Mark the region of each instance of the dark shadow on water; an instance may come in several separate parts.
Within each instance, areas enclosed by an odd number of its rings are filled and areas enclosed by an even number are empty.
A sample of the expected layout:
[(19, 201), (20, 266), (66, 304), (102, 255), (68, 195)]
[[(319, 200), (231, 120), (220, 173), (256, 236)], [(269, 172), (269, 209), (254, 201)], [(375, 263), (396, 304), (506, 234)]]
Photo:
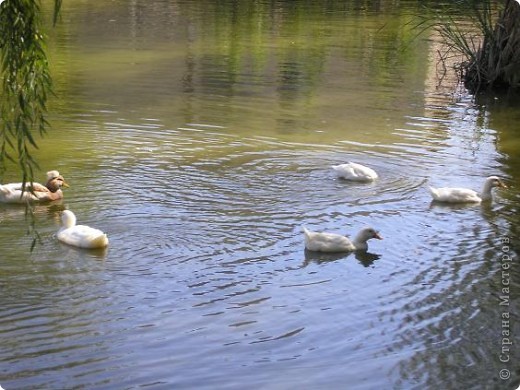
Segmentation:
[(369, 267), (377, 260), (381, 258), (381, 255), (376, 254), (363, 251), (349, 252), (327, 253), (310, 251), (305, 249), (304, 253), (305, 259), (303, 264), (303, 268), (312, 263), (320, 264), (345, 259), (352, 255), (365, 267)]
[(455, 210), (459, 210), (475, 208), (480, 206), (482, 204), (476, 203), (451, 203), (435, 201), (431, 201), (430, 206), (429, 204), (429, 209), (440, 209), (449, 210), (447, 209)]
[(368, 267), (370, 266), (377, 260), (381, 258), (381, 255), (373, 253), (359, 251), (355, 253), (356, 260), (357, 259), (364, 267)]
[(2, 212), (2, 216), (5, 218), (19, 219), (20, 217), (24, 218), (24, 215), (32, 213), (35, 217), (39, 216), (50, 215), (54, 215), (54, 214), (62, 211), (66, 208), (62, 200), (58, 200), (51, 203), (26, 203), (22, 204), (0, 203), (0, 212)]
[(58, 202), (53, 202), (53, 203), (47, 206), (48, 215), (49, 214), (53, 214), (61, 212), (65, 210), (66, 209), (66, 205), (61, 201), (56, 201)]
[(488, 221), (492, 221), (500, 214), (499, 210), (503, 207), (495, 201), (484, 201), (480, 203), (446, 203), (442, 202), (432, 201), (429, 206), (429, 210), (434, 210), (434, 209), (446, 211), (454, 211), (469, 210), (471, 209), (476, 210), (480, 209), (481, 215)]

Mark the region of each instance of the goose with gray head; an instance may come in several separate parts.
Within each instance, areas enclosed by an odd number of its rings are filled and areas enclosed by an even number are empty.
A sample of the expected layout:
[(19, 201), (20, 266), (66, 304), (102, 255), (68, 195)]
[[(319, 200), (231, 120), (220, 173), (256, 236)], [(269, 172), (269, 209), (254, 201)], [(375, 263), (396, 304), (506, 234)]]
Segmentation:
[(318, 232), (313, 232), (303, 227), (303, 229), (305, 240), (305, 248), (310, 251), (331, 253), (336, 252), (342, 252), (365, 251), (368, 249), (368, 240), (373, 239), (382, 239), (381, 235), (374, 229), (370, 227), (367, 227), (361, 230), (352, 240), (346, 236), (334, 233)]

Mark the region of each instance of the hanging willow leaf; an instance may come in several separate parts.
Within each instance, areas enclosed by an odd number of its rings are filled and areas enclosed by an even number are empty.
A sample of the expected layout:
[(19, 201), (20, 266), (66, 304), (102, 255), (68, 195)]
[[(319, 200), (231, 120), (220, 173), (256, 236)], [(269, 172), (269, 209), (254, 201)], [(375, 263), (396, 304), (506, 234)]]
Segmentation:
[[(37, 143), (33, 132), (38, 131), (40, 135), (44, 135), (48, 126), (45, 118), (47, 111), (47, 99), (52, 90), (52, 80), (46, 55), (45, 36), (42, 30), (43, 14), (38, 0), (8, 0), (0, 3), (0, 77), (1, 81), (0, 104), (0, 178), (5, 173), (7, 160), (13, 162), (19, 166), (23, 179), (23, 183), (32, 182), (34, 170), (38, 165), (36, 161), (31, 155), (31, 149), (37, 148)], [(31, 249), (40, 241), (38, 233), (35, 228), (35, 223), (33, 212), (28, 212), (25, 218), (31, 218), (29, 231), (34, 237)], [(57, 21), (62, 0), (55, 0), (54, 7), (53, 24)]]

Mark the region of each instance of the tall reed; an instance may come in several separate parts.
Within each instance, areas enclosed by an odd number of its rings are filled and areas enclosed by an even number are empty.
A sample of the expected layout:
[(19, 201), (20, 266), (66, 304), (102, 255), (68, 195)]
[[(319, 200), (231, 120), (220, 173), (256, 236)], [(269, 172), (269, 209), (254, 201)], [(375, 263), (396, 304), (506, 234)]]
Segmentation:
[(465, 59), (460, 65), (460, 74), (466, 86), (473, 91), (489, 89), (497, 89), (520, 88), (520, 4), (514, 0), (507, 0), (503, 2), (468, 0), (460, 0), (452, 4), (456, 9), (442, 9), (437, 12), (437, 18), (434, 25), (446, 42), (448, 50), (462, 55)]

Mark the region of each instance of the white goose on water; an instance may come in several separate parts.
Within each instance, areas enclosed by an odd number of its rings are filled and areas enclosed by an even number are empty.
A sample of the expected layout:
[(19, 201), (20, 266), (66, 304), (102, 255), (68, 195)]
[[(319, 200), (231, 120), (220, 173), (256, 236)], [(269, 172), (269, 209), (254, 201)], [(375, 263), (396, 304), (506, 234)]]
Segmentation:
[(0, 185), (0, 202), (5, 203), (41, 202), (57, 200), (63, 198), (63, 193), (61, 189), (63, 187), (70, 187), (56, 169), (51, 171), (47, 172), (47, 181), (45, 185), (34, 183), (26, 182), (24, 187), (23, 183), (12, 183)]
[(62, 214), (62, 225), (57, 234), (58, 240), (72, 246), (83, 248), (102, 248), (108, 246), (108, 238), (106, 234), (100, 230), (84, 225), (76, 225), (76, 217), (73, 212), (69, 210), (65, 210)]
[(313, 232), (303, 227), (303, 231), (305, 236), (305, 247), (307, 250), (319, 252), (350, 252), (359, 250), (362, 251), (366, 251), (368, 247), (367, 241), (373, 238), (378, 239), (382, 239), (379, 233), (371, 227), (367, 227), (363, 229), (351, 240), (346, 236), (338, 234), (332, 233)]
[(348, 163), (336, 165), (333, 165), (332, 168), (336, 173), (337, 177), (352, 181), (365, 182), (372, 181), (378, 178), (378, 174), (372, 169), (366, 166), (356, 163), (352, 162), (348, 162)]
[(481, 194), (473, 190), (464, 188), (453, 188), (447, 187), (437, 188), (429, 187), (429, 190), (434, 201), (446, 203), (478, 203), (485, 201), (492, 200), (492, 188), (498, 187), (507, 188), (507, 187), (498, 176), (491, 176), (486, 179)]

